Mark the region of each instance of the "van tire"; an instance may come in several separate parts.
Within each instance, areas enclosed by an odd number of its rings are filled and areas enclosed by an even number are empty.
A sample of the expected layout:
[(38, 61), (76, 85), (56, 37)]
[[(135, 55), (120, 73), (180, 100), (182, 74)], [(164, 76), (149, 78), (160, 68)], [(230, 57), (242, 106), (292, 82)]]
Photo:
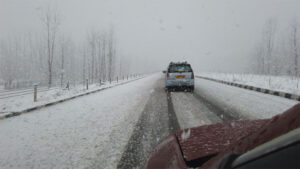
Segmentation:
[(190, 89), (191, 92), (195, 91), (194, 90), (194, 86), (191, 86)]

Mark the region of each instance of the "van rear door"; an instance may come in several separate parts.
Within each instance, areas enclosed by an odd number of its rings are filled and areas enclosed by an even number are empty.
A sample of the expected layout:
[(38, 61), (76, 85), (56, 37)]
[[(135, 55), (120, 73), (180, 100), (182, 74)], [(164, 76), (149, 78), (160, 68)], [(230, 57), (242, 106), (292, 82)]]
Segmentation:
[(191, 66), (188, 64), (172, 64), (171, 66), (170, 64), (168, 71), (170, 79), (175, 80), (189, 80), (193, 78), (192, 75), (193, 77), (192, 72), (193, 72)]

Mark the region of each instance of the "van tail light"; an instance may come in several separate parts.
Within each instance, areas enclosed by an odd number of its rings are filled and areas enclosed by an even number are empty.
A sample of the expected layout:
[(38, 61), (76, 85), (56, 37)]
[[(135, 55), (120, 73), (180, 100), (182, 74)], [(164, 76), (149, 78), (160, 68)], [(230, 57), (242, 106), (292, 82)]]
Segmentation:
[(167, 77), (168, 78), (169, 78), (169, 74), (168, 71), (166, 75)]
[(192, 74), (191, 78), (194, 79), (194, 73), (192, 71)]

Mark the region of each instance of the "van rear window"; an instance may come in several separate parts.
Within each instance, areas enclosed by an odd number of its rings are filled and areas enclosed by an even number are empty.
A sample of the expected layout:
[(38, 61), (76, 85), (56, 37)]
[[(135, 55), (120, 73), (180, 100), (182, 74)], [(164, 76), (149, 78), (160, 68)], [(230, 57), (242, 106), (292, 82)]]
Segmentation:
[(168, 72), (172, 73), (173, 72), (192, 72), (191, 66), (186, 64), (173, 64), (175, 65), (170, 65), (169, 68)]

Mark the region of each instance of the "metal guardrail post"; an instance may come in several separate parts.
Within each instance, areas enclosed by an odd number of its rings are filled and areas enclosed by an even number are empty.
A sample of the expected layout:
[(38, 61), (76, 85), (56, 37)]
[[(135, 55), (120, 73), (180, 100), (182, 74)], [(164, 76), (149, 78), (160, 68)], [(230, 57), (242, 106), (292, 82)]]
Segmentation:
[(70, 86), (69, 82), (68, 80), (66, 88), (69, 90)]
[(87, 91), (89, 87), (88, 84), (88, 79), (86, 79), (86, 89)]
[(34, 85), (34, 102), (38, 101), (37, 100), (37, 86), (39, 85), (35, 84)]

